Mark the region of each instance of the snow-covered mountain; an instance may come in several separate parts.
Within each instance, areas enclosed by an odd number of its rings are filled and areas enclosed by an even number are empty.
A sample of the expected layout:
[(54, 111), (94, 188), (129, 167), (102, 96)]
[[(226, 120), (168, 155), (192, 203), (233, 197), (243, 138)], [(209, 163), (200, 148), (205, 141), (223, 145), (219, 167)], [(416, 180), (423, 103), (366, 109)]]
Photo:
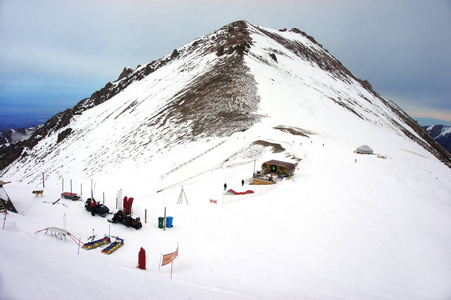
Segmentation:
[(438, 125), (432, 125), (430, 126), (426, 126), (424, 127), (431, 136), (450, 153), (451, 153), (451, 128), (450, 126)]
[(41, 126), (35, 126), (33, 127), (28, 128), (12, 129), (5, 130), (1, 132), (0, 133), (0, 147), (5, 146), (10, 146), (10, 145), (27, 139), (32, 135), (34, 131), (38, 129)]
[[(449, 154), (434, 143), (416, 123), (394, 104), (384, 99), (374, 92), (368, 82), (359, 80), (326, 51), (311, 37), (296, 29), (277, 31), (266, 29), (243, 22), (235, 22), (175, 50), (169, 55), (159, 60), (140, 66), (135, 71), (126, 67), (117, 80), (70, 109), (53, 117), (11, 157), (18, 158), (9, 170), (20, 173), (27, 169), (23, 175), (36, 181), (41, 176), (23, 165), (32, 164), (39, 169), (49, 162), (49, 156), (58, 161), (58, 168), (46, 168), (46, 174), (60, 178), (69, 172), (72, 162), (82, 168), (88, 178), (122, 166), (124, 161), (134, 161), (136, 167), (151, 164), (156, 154), (165, 152), (179, 145), (228, 137), (234, 133), (246, 131), (257, 125), (267, 124), (268, 130), (274, 130), (274, 126), (283, 125), (301, 128), (320, 134), (325, 130), (337, 138), (352, 136), (355, 144), (363, 142), (369, 132), (376, 130), (392, 131), (413, 140), (448, 164), (450, 160)], [(85, 149), (82, 156), (64, 158), (64, 149)], [(369, 129), (362, 137), (361, 123)], [(60, 169), (59, 165), (66, 165), (65, 170)]]
[[(2, 161), (2, 180), (13, 182), (7, 188), (20, 214), (9, 214), (5, 232), (1, 232), (0, 257), (8, 271), (0, 271), (6, 293), (24, 299), (34, 294), (63, 297), (152, 298), (183, 299), (190, 298), (245, 299), (446, 299), (450, 296), (451, 206), (451, 156), (401, 109), (375, 92), (367, 81), (359, 80), (314, 39), (298, 29), (274, 30), (238, 21), (197, 39), (160, 59), (133, 69), (125, 68), (118, 78), (72, 108), (53, 117)], [(111, 208), (115, 208), (117, 191), (135, 198), (133, 215), (143, 217), (146, 209), (150, 220), (139, 231), (114, 225), (112, 234), (126, 237), (126, 245), (108, 258), (95, 252), (71, 253), (73, 245), (33, 233), (37, 230), (62, 223), (62, 215), (68, 218), (67, 227), (71, 233), (84, 240), (95, 230), (102, 235), (109, 230), (105, 219), (91, 217), (79, 202), (46, 203), (56, 200), (61, 189), (73, 189), (88, 198), (89, 190)], [(270, 158), (296, 163), (295, 175), (271, 187), (250, 185), (252, 173)], [(160, 254), (174, 251), (178, 241), (180, 245), (180, 259), (174, 281), (170, 281), (167, 268), (158, 272)], [(174, 228), (163, 233), (155, 224), (167, 206), (175, 221)], [(138, 249), (142, 246), (150, 252), (148, 272), (135, 270)], [(255, 190), (253, 196), (239, 197), (224, 195), (223, 183), (236, 190)], [(12, 268), (18, 265), (44, 285), (33, 284)], [(376, 155), (357, 155), (353, 150), (362, 145), (370, 146)], [(182, 185), (188, 196), (189, 205), (176, 205)], [(44, 199), (34, 198), (30, 191), (42, 187), (43, 176), (45, 180)], [(16, 281), (25, 281), (29, 289), (17, 292), (9, 286)], [(65, 283), (65, 276), (81, 279), (75, 286)], [(48, 279), (41, 278), (41, 269), (47, 270)], [(92, 281), (100, 285), (86, 287)], [(38, 272), (27, 264), (37, 265)]]
[(16, 153), (20, 153), (23, 149), (23, 145), (27, 139), (29, 139), (31, 136), (41, 125), (28, 128), (12, 129), (5, 130), (0, 133), (0, 167), (6, 166), (8, 164), (16, 158), (16, 156), (12, 157), (9, 155), (13, 155)]

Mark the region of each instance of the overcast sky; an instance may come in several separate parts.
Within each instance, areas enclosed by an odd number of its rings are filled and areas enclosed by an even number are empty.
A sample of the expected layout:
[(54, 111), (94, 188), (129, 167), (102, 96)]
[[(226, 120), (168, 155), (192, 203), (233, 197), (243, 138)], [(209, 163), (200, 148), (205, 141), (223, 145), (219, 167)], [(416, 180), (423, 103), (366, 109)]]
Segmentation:
[(287, 0), (270, 1), (244, 0), (107, 0), (102, 1), (90, 0), (65, 1), (61, 0), (0, 0), (0, 119), (3, 112), (26, 111), (31, 105), (36, 113), (55, 113), (72, 106), (104, 86), (107, 82), (116, 80), (124, 67), (134, 67), (160, 58), (198, 37), (205, 35), (235, 20), (245, 20), (253, 24), (276, 29), (297, 27), (312, 36), (359, 78), (368, 80), (376, 92), (398, 104), (413, 117), (430, 117), (451, 121), (451, 0), (410, 1), (396, 0), (303, 1)]

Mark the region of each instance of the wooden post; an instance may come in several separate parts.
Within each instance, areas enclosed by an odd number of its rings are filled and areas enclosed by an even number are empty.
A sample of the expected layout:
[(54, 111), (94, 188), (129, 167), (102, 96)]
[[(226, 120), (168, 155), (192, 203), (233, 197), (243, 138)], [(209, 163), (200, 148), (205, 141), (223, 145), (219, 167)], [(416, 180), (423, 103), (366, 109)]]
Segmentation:
[(4, 222), (3, 225), (3, 231), (5, 228), (6, 219), (7, 213), (7, 209), (5, 208)]
[(166, 206), (164, 209), (164, 218), (163, 222), (164, 230), (165, 232), (166, 226)]
[(72, 179), (70, 179), (70, 191), (72, 194)]
[(254, 165), (253, 172), (253, 176), (255, 174), (256, 162), (256, 160), (254, 160)]
[(43, 172), (42, 175), (43, 188), (45, 188), (45, 175)]
[(145, 209), (145, 223), (147, 223), (147, 209)]

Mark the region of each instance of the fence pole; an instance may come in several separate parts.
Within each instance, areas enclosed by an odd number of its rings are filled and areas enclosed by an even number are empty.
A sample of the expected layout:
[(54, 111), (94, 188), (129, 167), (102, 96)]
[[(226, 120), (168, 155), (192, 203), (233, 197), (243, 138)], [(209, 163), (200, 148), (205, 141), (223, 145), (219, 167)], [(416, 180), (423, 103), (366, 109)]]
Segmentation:
[(163, 223), (164, 227), (164, 232), (166, 228), (166, 206), (164, 209), (164, 219)]

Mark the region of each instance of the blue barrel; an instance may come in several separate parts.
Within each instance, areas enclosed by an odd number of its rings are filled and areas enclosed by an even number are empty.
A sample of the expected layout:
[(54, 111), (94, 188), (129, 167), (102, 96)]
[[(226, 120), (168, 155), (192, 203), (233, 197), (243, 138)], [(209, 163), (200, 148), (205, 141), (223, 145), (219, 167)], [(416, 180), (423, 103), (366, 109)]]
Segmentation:
[(166, 219), (166, 226), (167, 228), (171, 228), (172, 227), (173, 217), (169, 216), (167, 216)]

